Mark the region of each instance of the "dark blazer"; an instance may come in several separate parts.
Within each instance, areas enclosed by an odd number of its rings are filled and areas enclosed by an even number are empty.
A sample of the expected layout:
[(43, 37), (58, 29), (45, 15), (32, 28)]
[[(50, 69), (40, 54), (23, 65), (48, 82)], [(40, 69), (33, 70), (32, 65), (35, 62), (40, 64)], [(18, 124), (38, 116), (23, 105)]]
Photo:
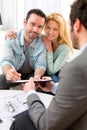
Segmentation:
[(52, 100), (47, 110), (46, 110), (38, 96), (35, 94), (33, 94), (29, 96), (28, 97), (29, 115), (30, 113), (31, 118), (36, 126), (38, 130), (87, 130), (87, 48), (85, 48), (83, 52), (77, 57), (69, 63), (64, 66), (61, 71), (59, 75), (59, 86), (57, 92), (55, 96)]

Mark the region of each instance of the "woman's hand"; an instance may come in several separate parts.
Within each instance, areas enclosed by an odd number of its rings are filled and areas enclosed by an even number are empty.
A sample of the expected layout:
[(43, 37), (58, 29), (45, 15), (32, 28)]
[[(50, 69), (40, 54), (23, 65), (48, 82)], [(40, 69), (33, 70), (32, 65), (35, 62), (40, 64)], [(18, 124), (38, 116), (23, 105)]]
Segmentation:
[(46, 47), (48, 52), (52, 52), (52, 46), (51, 41), (46, 37), (48, 36), (42, 35), (41, 38), (42, 42), (44, 43)]
[[(52, 89), (55, 83), (53, 81), (45, 82), (45, 86), (41, 85), (43, 83), (36, 82), (38, 83), (34, 83), (34, 78), (30, 78), (29, 80), (30, 81), (24, 84), (22, 84), (23, 86), (23, 88), (25, 92), (29, 92), (31, 90), (36, 90), (39, 86), (43, 91), (47, 92), (50, 92)], [(47, 80), (51, 80), (51, 78), (47, 76), (43, 77), (42, 78), (42, 79)]]
[(7, 38), (14, 39), (16, 38), (16, 32), (14, 31), (8, 31), (5, 36), (5, 41)]
[[(44, 82), (39, 84), (39, 86), (42, 90), (46, 92), (50, 92), (52, 89), (54, 85), (54, 82), (52, 81), (48, 81), (50, 82)], [(42, 77), (42, 79), (47, 80), (51, 80), (51, 77), (47, 76), (43, 76), (45, 77)]]

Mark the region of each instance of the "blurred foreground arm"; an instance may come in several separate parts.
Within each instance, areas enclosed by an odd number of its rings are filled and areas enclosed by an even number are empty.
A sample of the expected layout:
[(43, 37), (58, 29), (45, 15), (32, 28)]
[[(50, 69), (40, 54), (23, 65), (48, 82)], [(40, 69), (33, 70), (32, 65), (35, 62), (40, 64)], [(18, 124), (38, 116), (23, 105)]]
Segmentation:
[[(58, 83), (54, 83), (53, 81), (47, 82), (45, 82), (45, 86), (43, 86), (43, 83), (34, 83), (34, 78), (30, 78), (29, 82), (28, 82), (24, 84), (23, 83), (23, 88), (25, 92), (30, 93), (32, 93), (30, 91), (36, 92), (35, 91), (39, 86), (43, 91), (47, 92), (51, 92), (55, 94), (58, 87)], [(50, 80), (52, 78), (48, 77), (43, 77), (42, 79)]]

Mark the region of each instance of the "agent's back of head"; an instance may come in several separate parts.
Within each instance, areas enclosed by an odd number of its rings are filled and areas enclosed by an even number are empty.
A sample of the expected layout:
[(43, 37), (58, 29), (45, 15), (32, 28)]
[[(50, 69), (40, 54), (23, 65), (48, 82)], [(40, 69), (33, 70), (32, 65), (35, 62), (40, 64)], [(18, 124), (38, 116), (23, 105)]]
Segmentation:
[(71, 11), (70, 16), (71, 26), (73, 27), (74, 24), (77, 18), (79, 19), (81, 23), (85, 28), (86, 30), (87, 28), (87, 0), (76, 0), (71, 7)]

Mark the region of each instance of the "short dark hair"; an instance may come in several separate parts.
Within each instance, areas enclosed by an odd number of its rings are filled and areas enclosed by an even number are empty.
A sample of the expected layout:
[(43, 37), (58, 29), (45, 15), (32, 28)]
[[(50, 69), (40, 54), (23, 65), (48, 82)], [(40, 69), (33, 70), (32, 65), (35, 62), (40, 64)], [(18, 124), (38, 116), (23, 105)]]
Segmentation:
[(32, 10), (28, 11), (26, 18), (27, 22), (31, 14), (35, 14), (45, 19), (46, 22), (46, 16), (44, 12), (40, 9), (30, 9)]
[(71, 26), (75, 25), (74, 24), (76, 19), (78, 18), (83, 26), (87, 29), (87, 0), (78, 0), (74, 1), (74, 2), (71, 6), (70, 16)]

